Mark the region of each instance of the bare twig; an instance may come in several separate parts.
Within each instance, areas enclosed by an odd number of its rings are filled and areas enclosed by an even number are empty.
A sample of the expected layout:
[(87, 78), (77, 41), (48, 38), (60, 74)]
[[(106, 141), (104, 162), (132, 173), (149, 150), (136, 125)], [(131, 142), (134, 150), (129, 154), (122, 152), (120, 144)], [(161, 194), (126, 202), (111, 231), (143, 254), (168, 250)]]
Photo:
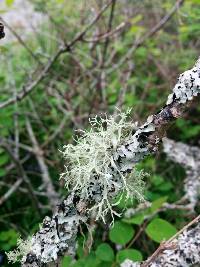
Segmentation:
[(41, 64), (40, 60), (39, 59), (32, 51), (27, 45), (25, 41), (23, 41), (23, 40), (19, 34), (5, 21), (2, 17), (0, 17), (0, 21), (2, 21), (5, 26), (9, 29), (19, 42), (27, 51), (35, 61)]
[(50, 204), (54, 211), (58, 202), (59, 197), (55, 190), (51, 179), (49, 174), (47, 165), (46, 164), (43, 156), (43, 152), (39, 145), (35, 135), (32, 128), (31, 124), (28, 118), (26, 120), (26, 125), (29, 136), (35, 151), (37, 151), (37, 153), (35, 153), (36, 158), (40, 167), (42, 173), (41, 174), (43, 182), (44, 183), (47, 194), (48, 199)]
[(166, 15), (160, 20), (158, 24), (157, 24), (148, 32), (134, 43), (132, 47), (131, 47), (123, 58), (116, 64), (110, 69), (106, 71), (109, 74), (117, 69), (126, 62), (130, 58), (137, 48), (138, 48), (145, 43), (146, 40), (150, 38), (161, 29), (163, 28), (165, 24), (169, 21), (174, 14), (180, 7), (183, 4), (184, 0), (178, 0), (172, 8), (167, 15)]
[(29, 192), (30, 197), (35, 208), (39, 215), (40, 217), (41, 215), (41, 213), (39, 203), (35, 195), (34, 190), (29, 179), (26, 174), (20, 161), (17, 159), (9, 146), (9, 145), (6, 144), (2, 142), (0, 142), (0, 146), (4, 148), (10, 156), (14, 163), (18, 171), (20, 177), (22, 177), (23, 181), (26, 185)]
[(18, 179), (12, 186), (0, 199), (0, 205), (1, 205), (15, 192), (19, 187), (22, 183), (23, 181), (23, 179)]
[[(141, 263), (141, 267), (146, 267), (151, 266), (151, 262), (152, 264), (156, 259), (160, 253), (164, 252), (164, 251), (169, 249), (172, 250), (176, 248), (177, 248), (177, 240), (176, 240), (180, 234), (181, 235), (184, 231), (185, 232), (193, 225), (197, 223), (199, 223), (200, 215), (199, 215), (185, 226), (172, 237), (167, 241), (162, 243), (161, 244), (157, 249), (151, 256), (149, 259), (142, 264)], [(176, 242), (173, 242), (174, 241)]]
[(44, 79), (47, 75), (56, 61), (63, 53), (70, 52), (73, 46), (78, 42), (82, 40), (82, 39), (85, 35), (90, 29), (99, 19), (101, 16), (106, 10), (110, 5), (113, 1), (109, 1), (100, 11), (91, 22), (88, 26), (86, 26), (84, 30), (77, 34), (71, 42), (60, 47), (57, 51), (48, 62), (45, 67), (41, 70), (38, 76), (32, 81), (31, 81), (27, 84), (22, 86), (22, 88), (15, 97), (10, 98), (4, 102), (0, 103), (0, 109), (4, 108), (7, 106), (12, 104), (17, 101), (20, 101), (25, 98), (28, 94), (32, 92), (32, 90), (36, 88), (39, 83), (44, 80)]

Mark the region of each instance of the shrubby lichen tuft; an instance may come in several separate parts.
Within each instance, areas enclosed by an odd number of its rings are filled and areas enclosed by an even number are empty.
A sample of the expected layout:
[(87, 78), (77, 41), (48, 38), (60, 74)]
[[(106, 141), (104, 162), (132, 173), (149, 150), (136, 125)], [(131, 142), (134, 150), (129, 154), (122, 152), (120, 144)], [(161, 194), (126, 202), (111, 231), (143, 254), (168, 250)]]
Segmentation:
[(116, 151), (117, 147), (130, 138), (136, 128), (136, 124), (127, 120), (131, 111), (129, 110), (125, 113), (120, 112), (115, 116), (108, 116), (100, 117), (96, 116), (89, 120), (91, 128), (87, 131), (82, 131), (82, 136), (75, 139), (75, 145), (71, 144), (64, 146), (62, 152), (66, 161), (65, 172), (61, 174), (61, 178), (65, 180), (65, 186), (69, 189), (75, 191), (84, 199), (88, 199), (94, 202), (91, 209), (97, 211), (97, 219), (101, 217), (103, 220), (108, 211), (111, 211), (111, 214), (115, 213), (112, 208), (113, 205), (116, 205), (111, 198), (116, 197), (119, 192), (125, 192), (127, 197), (134, 197), (140, 200), (143, 200), (143, 190), (144, 186), (143, 179), (144, 174), (133, 169), (132, 173), (126, 173), (120, 170), (117, 163), (114, 161), (113, 156)]
[(30, 238), (26, 240), (22, 240), (21, 238), (18, 238), (17, 243), (17, 248), (14, 250), (7, 253), (6, 254), (8, 258), (8, 262), (12, 262), (13, 263), (17, 262), (22, 261), (23, 257), (27, 255), (30, 252), (32, 244), (31, 245), (31, 240)]

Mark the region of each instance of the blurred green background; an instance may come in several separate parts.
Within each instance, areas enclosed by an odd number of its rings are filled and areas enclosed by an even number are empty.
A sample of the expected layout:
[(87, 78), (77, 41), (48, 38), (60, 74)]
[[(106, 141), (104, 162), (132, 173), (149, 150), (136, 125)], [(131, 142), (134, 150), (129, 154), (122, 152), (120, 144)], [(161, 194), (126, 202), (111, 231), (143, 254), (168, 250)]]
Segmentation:
[[(33, 132), (54, 187), (60, 198), (67, 193), (58, 177), (64, 169), (64, 164), (60, 150), (64, 144), (72, 142), (77, 129), (88, 128), (88, 118), (94, 115), (104, 113), (113, 114), (116, 106), (123, 110), (132, 107), (132, 119), (140, 124), (150, 115), (155, 113), (165, 104), (167, 96), (171, 91), (179, 74), (193, 66), (199, 55), (200, 45), (200, 0), (184, 0), (166, 22), (152, 36), (148, 36), (152, 29), (161, 22), (172, 10), (177, 2), (173, 0), (117, 0), (112, 2), (92, 27), (67, 51), (59, 56), (45, 76), (23, 100), (0, 109), (0, 134), (1, 138), (0, 161), (0, 259), (2, 266), (10, 266), (3, 253), (14, 248), (18, 237), (26, 238), (37, 230), (44, 216), (51, 214), (51, 208), (43, 182), (41, 167), (38, 162), (37, 153), (26, 126), (26, 117), (30, 121)], [(114, 228), (110, 227), (111, 219), (108, 215), (107, 224), (92, 219), (89, 223), (92, 229), (93, 240), (84, 225), (80, 231), (75, 262), (68, 256), (63, 257), (61, 267), (117, 267), (124, 259), (129, 258), (135, 261), (141, 261), (151, 255), (162, 240), (170, 237), (192, 219), (192, 215), (183, 210), (174, 209), (161, 211), (162, 204), (166, 202), (171, 203), (178, 201), (183, 195), (183, 182), (185, 172), (181, 165), (168, 161), (161, 148), (159, 153), (146, 159), (137, 166), (150, 174), (146, 180), (146, 198), (152, 205), (128, 219), (123, 215), (126, 208), (139, 206), (137, 202), (123, 202), (115, 209), (123, 214), (120, 218), (116, 218)], [(0, 41), (0, 103), (14, 97), (21, 90), (35, 80), (63, 44), (70, 43), (76, 35), (86, 28), (109, 0), (31, 0), (26, 2), (43, 18), (29, 30), (23, 29), (18, 25), (12, 25), (12, 18), (6, 21), (12, 31), (5, 29), (6, 34), (10, 34), (10, 38)], [(198, 146), (200, 138), (200, 105), (195, 102), (183, 118), (177, 120), (167, 132), (167, 136), (175, 140)], [(35, 195), (37, 210), (24, 180), (5, 201), (3, 197), (22, 176), (24, 172)], [(15, 0), (6, 0), (5, 7), (0, 10), (2, 17), (15, 8)], [(13, 158), (12, 153), (16, 156), (18, 168)], [(197, 213), (200, 207), (196, 207)]]

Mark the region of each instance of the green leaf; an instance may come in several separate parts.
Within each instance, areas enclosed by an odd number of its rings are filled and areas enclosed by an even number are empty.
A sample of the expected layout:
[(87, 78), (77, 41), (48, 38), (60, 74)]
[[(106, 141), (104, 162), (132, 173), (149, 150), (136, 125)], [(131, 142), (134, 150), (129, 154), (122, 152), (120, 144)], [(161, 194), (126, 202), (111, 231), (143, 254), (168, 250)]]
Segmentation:
[(119, 251), (116, 256), (117, 260), (117, 262), (122, 263), (124, 260), (129, 259), (136, 262), (137, 260), (138, 262), (143, 260), (143, 256), (142, 256), (141, 252), (135, 249), (125, 249), (120, 251)]
[(83, 258), (84, 256), (84, 251), (83, 247), (84, 239), (81, 235), (81, 237), (79, 237), (78, 242), (78, 247), (76, 251), (78, 258)]
[(173, 187), (172, 183), (168, 181), (165, 182), (158, 186), (158, 190), (163, 192), (170, 191)]
[(3, 154), (1, 155), (0, 156), (0, 166), (5, 165), (9, 160), (9, 156), (7, 154)]
[(110, 245), (106, 243), (103, 243), (99, 245), (96, 250), (96, 255), (100, 260), (105, 261), (109, 261), (107, 262), (113, 261), (114, 257), (114, 253), (113, 250)]
[(69, 256), (64, 256), (62, 260), (61, 267), (69, 267), (72, 260), (73, 259)]
[(85, 266), (90, 267), (94, 267), (98, 266), (101, 261), (100, 260), (96, 255), (93, 250), (85, 259)]
[(163, 204), (164, 203), (165, 203), (168, 197), (166, 196), (159, 198), (152, 202), (152, 204), (150, 208), (150, 209), (152, 213), (159, 209)]
[(127, 218), (123, 219), (123, 222), (130, 224), (134, 224), (138, 225), (142, 224), (142, 223), (144, 220), (144, 215), (142, 214), (138, 214), (136, 215), (131, 218), (125, 219)]
[(94, 267), (112, 267), (113, 262), (105, 262), (101, 261), (97, 266), (91, 266)]
[(19, 234), (14, 230), (13, 229), (6, 231), (2, 231), (0, 234), (0, 247), (4, 250), (6, 251), (9, 250), (16, 245), (18, 237), (19, 237)]
[(85, 267), (85, 260), (84, 259), (81, 259), (77, 260), (73, 265), (72, 263), (72, 267)]
[(158, 218), (156, 218), (151, 221), (146, 228), (145, 232), (150, 238), (156, 242), (160, 243), (161, 242), (168, 239), (174, 235), (177, 231), (175, 227), (170, 223), (165, 220)]
[(115, 243), (119, 244), (124, 245), (131, 240), (134, 235), (135, 232), (131, 225), (129, 225), (120, 221), (116, 221), (112, 229), (110, 230), (109, 235), (110, 240)]
[(4, 169), (0, 169), (0, 177), (2, 177), (6, 175), (6, 171)]
[(155, 175), (151, 176), (151, 181), (153, 185), (157, 186), (163, 183), (164, 182), (164, 178), (162, 176), (158, 175)]

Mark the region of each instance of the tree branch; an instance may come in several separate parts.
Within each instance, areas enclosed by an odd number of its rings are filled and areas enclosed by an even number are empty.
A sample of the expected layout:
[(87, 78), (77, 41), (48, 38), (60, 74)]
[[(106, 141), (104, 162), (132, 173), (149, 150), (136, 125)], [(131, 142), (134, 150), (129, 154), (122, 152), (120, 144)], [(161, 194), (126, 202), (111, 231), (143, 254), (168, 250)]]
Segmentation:
[[(29, 253), (22, 258), (22, 266), (40, 266), (46, 263), (57, 260), (59, 255), (67, 251), (68, 254), (75, 254), (75, 243), (79, 225), (87, 220), (90, 216), (90, 214), (86, 208), (92, 205), (102, 197), (101, 189), (99, 188), (98, 177), (94, 175), (94, 179), (91, 178), (91, 190), (93, 194), (90, 200), (85, 196), (76, 195), (76, 192), (71, 192), (69, 195), (58, 207), (52, 218), (46, 217), (43, 222), (41, 229), (31, 238), (31, 249)], [(200, 92), (200, 61), (197, 62), (193, 69), (187, 71), (180, 75), (178, 81), (173, 90), (173, 93), (169, 95), (167, 103), (158, 113), (148, 118), (146, 123), (141, 126), (133, 135), (128, 142), (117, 149), (115, 155), (113, 155), (114, 161), (121, 173), (129, 172), (132, 168), (134, 164), (140, 161), (149, 154), (155, 152), (160, 141), (170, 123), (182, 115), (184, 111), (191, 103), (193, 98), (197, 96)], [(122, 185), (121, 175), (111, 167), (110, 171), (111, 175), (109, 187), (109, 197), (112, 198), (119, 192)]]
[(186, 177), (184, 181), (184, 188), (185, 194), (182, 198), (186, 201), (190, 203), (189, 204), (185, 204), (190, 207), (191, 210), (195, 210), (194, 209), (198, 202), (198, 200), (200, 189), (200, 149), (197, 147), (187, 145), (180, 142), (176, 142), (165, 137), (163, 141), (164, 151), (170, 159), (180, 164), (185, 168), (186, 172)]
[(28, 118), (26, 120), (26, 125), (29, 136), (33, 146), (33, 150), (35, 151), (35, 155), (41, 170), (41, 174), (43, 183), (45, 187), (48, 199), (52, 209), (55, 210), (56, 206), (58, 203), (59, 196), (56, 192), (49, 174), (48, 168), (46, 164), (43, 156), (43, 152), (39, 145), (37, 140), (30, 122)]
[[(110, 176), (108, 179), (108, 197), (113, 199), (123, 188), (122, 174), (130, 172), (135, 164), (140, 161), (146, 156), (156, 152), (159, 143), (165, 133), (166, 128), (178, 117), (182, 116), (186, 108), (191, 104), (193, 99), (200, 93), (200, 61), (197, 61), (194, 67), (180, 75), (178, 81), (173, 90), (173, 93), (169, 95), (167, 103), (157, 114), (150, 116), (147, 120), (130, 138), (126, 143), (117, 148), (113, 156), (114, 163), (117, 167), (117, 170), (110, 166)], [(89, 188), (92, 195), (81, 195), (72, 191), (58, 207), (56, 211), (51, 218), (47, 216), (44, 220), (41, 229), (31, 238), (31, 248), (28, 254), (23, 257), (22, 262), (22, 266), (41, 266), (46, 263), (57, 260), (59, 256), (66, 252), (69, 254), (74, 254), (77, 233), (79, 225), (87, 220), (90, 216), (90, 209), (94, 204), (99, 202), (104, 196), (100, 184), (99, 177), (95, 174), (90, 179)]]
[[(195, 264), (199, 264), (200, 260), (200, 215), (182, 229), (176, 235), (166, 242), (163, 242), (147, 261), (141, 263), (135, 262), (130, 261), (132, 260), (125, 260), (121, 265), (121, 267), (155, 267), (168, 266), (173, 267), (182, 266), (187, 267), (192, 266)], [(192, 228), (192, 227), (195, 223), (197, 225)]]

